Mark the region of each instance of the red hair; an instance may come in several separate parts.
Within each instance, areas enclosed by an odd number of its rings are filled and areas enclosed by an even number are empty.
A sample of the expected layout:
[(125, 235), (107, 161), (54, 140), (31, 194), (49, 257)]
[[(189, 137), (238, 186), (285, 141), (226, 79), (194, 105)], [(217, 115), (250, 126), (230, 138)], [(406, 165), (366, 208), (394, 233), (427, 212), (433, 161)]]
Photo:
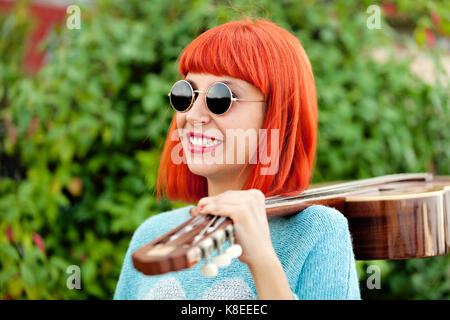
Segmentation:
[[(259, 161), (254, 164), (250, 175), (241, 190), (260, 189), (266, 196), (289, 193), (298, 193), (308, 188), (315, 162), (318, 114), (315, 83), (310, 62), (298, 39), (286, 30), (272, 22), (261, 18), (252, 20), (248, 17), (241, 21), (231, 21), (208, 30), (201, 34), (186, 47), (181, 54), (178, 72), (182, 74), (184, 79), (188, 73), (209, 73), (217, 76), (226, 75), (246, 81), (260, 89), (266, 98), (266, 115), (262, 129), (267, 129), (267, 150), (272, 150), (270, 135), (271, 129), (279, 129), (279, 169), (275, 175), (261, 175), (260, 170), (265, 167)], [(171, 123), (163, 151), (158, 174), (157, 187), (157, 196), (159, 200), (162, 195), (172, 200), (179, 200), (193, 203), (208, 195), (207, 178), (192, 173), (186, 163), (176, 164), (171, 160), (172, 149), (181, 141), (171, 141), (172, 135), (177, 128), (175, 115)]]

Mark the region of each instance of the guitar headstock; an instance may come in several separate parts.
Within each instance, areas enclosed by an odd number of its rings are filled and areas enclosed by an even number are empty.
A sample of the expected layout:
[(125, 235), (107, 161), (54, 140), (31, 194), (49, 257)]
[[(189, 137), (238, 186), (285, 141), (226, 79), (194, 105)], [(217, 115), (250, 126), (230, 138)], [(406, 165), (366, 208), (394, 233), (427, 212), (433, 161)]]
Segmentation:
[[(242, 252), (241, 246), (235, 244), (234, 231), (232, 221), (225, 217), (207, 215), (205, 216), (198, 216), (190, 219), (183, 224), (163, 235), (146, 245), (133, 252), (132, 257), (133, 263), (135, 268), (146, 275), (154, 275), (186, 269), (192, 267), (203, 259), (207, 262), (202, 267), (202, 272), (205, 276), (212, 277), (218, 274), (218, 268), (223, 268), (229, 265), (232, 259), (240, 256)], [(223, 247), (228, 241), (231, 245), (223, 251)], [(215, 251), (219, 252), (216, 256), (212, 257)]]

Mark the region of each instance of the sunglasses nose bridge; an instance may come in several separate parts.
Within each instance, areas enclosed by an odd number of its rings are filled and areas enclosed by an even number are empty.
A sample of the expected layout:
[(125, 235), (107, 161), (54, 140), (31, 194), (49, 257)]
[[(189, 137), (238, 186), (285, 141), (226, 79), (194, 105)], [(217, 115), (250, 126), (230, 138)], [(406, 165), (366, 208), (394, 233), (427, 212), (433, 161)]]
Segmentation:
[(200, 99), (200, 106), (197, 105), (199, 101), (198, 102), (200, 94), (201, 93), (205, 93), (205, 91), (201, 90), (192, 90), (194, 94), (193, 100), (192, 103), (190, 107), (186, 112), (186, 119), (189, 121), (202, 123), (207, 122), (209, 118), (208, 109), (206, 103), (206, 96), (203, 97), (203, 99)]
[(200, 99), (200, 101), (204, 103), (204, 104), (206, 108), (206, 91), (202, 90), (192, 90), (193, 94), (193, 99), (191, 107), (192, 110), (192, 108), (199, 98), (200, 96), (200, 94), (204, 94), (203, 99)]
[(201, 90), (192, 90), (193, 92), (193, 96), (194, 102), (196, 101), (200, 94), (201, 93), (205, 93), (205, 91)]

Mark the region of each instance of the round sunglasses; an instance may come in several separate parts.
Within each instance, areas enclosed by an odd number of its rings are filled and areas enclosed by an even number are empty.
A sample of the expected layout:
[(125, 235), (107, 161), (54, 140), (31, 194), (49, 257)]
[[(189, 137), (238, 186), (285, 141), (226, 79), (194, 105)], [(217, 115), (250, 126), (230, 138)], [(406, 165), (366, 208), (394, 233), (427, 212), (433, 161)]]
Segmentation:
[[(228, 111), (234, 101), (264, 102), (266, 100), (259, 100), (239, 99), (234, 97), (230, 88), (224, 82), (215, 82), (207, 88), (205, 98), (207, 108), (214, 114), (221, 115)], [(178, 80), (172, 87), (168, 95), (169, 97), (170, 103), (174, 110), (178, 112), (186, 112), (191, 108), (198, 93), (205, 92), (200, 90), (194, 90), (189, 82), (185, 80)]]

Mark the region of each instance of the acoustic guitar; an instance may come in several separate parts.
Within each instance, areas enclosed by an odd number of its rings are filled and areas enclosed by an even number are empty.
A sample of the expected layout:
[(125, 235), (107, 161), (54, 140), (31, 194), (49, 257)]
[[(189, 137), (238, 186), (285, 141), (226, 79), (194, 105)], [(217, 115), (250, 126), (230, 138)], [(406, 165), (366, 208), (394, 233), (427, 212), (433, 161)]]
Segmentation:
[[(335, 208), (343, 214), (348, 220), (356, 260), (393, 259), (405, 259), (429, 257), (447, 254), (450, 250), (450, 176), (434, 176), (429, 173), (395, 174), (310, 188), (298, 194), (292, 193), (266, 197), (265, 202), (267, 217), (296, 215), (309, 206), (319, 204)], [(229, 218), (209, 215), (202, 215), (190, 219), (132, 253), (132, 260), (135, 268), (146, 275), (155, 275), (190, 268), (205, 258), (206, 262), (202, 267), (203, 274), (208, 277), (215, 276), (220, 268), (228, 266), (233, 258), (237, 258), (242, 253), (242, 249), (234, 240), (233, 223)], [(228, 241), (230, 245), (223, 251), (223, 247)], [(217, 255), (212, 256), (217, 249)]]

